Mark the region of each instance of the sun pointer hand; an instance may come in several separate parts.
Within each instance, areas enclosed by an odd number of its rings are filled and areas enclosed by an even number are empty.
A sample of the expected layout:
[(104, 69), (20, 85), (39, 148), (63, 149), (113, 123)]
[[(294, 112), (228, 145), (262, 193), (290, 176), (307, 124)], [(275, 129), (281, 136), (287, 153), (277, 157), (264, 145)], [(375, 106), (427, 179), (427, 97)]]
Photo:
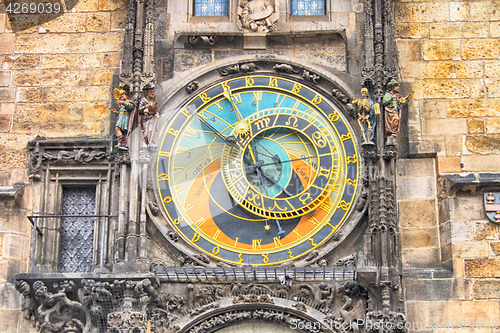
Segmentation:
[(212, 126), (209, 122), (202, 118), (199, 114), (195, 112), (190, 110), (189, 112), (202, 122), (207, 128), (223, 141), (230, 146), (234, 146), (236, 143), (236, 139), (232, 136), (225, 136)]

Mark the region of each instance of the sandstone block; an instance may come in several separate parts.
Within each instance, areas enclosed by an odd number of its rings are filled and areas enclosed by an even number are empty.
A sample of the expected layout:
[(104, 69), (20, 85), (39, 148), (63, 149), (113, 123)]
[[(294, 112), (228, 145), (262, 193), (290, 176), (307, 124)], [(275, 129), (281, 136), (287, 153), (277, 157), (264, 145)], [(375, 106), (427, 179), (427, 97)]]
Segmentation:
[(470, 98), (473, 99), (482, 99), (486, 98), (487, 90), (486, 86), (483, 79), (470, 79), (469, 81), (471, 89), (470, 90)]
[(500, 37), (500, 22), (490, 22), (490, 36), (494, 38)]
[(71, 51), (78, 53), (105, 52), (121, 51), (123, 47), (123, 33), (119, 32), (111, 32), (107, 33), (95, 33), (75, 34), (71, 41)]
[(95, 103), (87, 103), (84, 109), (83, 117), (85, 121), (90, 120), (100, 120), (110, 116), (111, 111), (109, 105), (105, 103), (99, 102)]
[(406, 279), (404, 281), (406, 295), (408, 301), (445, 301), (470, 299), (470, 289), (472, 284), (471, 280), (463, 279)]
[(75, 69), (80, 68), (80, 55), (45, 55), (47, 56), (42, 56), (41, 61), (41, 69)]
[(63, 85), (79, 86), (84, 85), (88, 85), (90, 81), (90, 71), (84, 70), (80, 70), (78, 71), (74, 70), (72, 71), (61, 71), (60, 76), (60, 84)]
[(58, 71), (44, 70), (31, 70), (29, 71), (18, 71), (14, 72), (13, 79), (13, 84), (17, 86), (52, 86), (57, 85), (60, 83)]
[(86, 95), (87, 101), (108, 101), (110, 98), (112, 93), (112, 89), (108, 86), (91, 86), (86, 88)]
[(99, 10), (104, 11), (127, 10), (128, 1), (126, 0), (115, 0), (113, 1), (100, 1), (99, 8)]
[(16, 44), (15, 48), (17, 53), (29, 53), (33, 54), (46, 53), (52, 53), (56, 54), (69, 53), (70, 51), (70, 42), (74, 35), (54, 34), (30, 34), (28, 35), (21, 35), (17, 36), (16, 40)]
[(464, 62), (459, 62), (456, 64), (457, 70), (457, 77), (460, 78), (482, 78), (485, 72), (483, 63), (478, 61), (468, 61)]
[(15, 103), (1, 103), (0, 106), (0, 114), (7, 114), (11, 115), (14, 113), (15, 107)]
[(469, 19), (469, 4), (466, 2), (450, 2), (450, 21), (468, 21)]
[(399, 200), (400, 220), (400, 226), (404, 228), (413, 227), (433, 227), (437, 225), (436, 216), (436, 205), (435, 200)]
[(104, 55), (103, 63), (103, 67), (108, 68), (116, 68), (120, 67), (121, 59), (121, 54), (117, 53), (110, 53)]
[(9, 32), (20, 32), (28, 34), (35, 33), (37, 32), (36, 26), (38, 25), (41, 19), (41, 15), (23, 14), (17, 14), (11, 16), (6, 22), (6, 26), (5, 30)]
[(429, 25), (425, 24), (398, 24), (395, 28), (395, 37), (398, 38), (428, 38), (429, 36)]
[(434, 99), (432, 98), (441, 99), (468, 98), (470, 95), (468, 82), (461, 80), (454, 80), (450, 79), (444, 80), (427, 79), (425, 80), (417, 80), (413, 86), (415, 93), (415, 99), (427, 98)]
[(10, 132), (11, 128), (12, 116), (10, 115), (0, 114), (0, 132), (2, 133), (6, 133)]
[(446, 157), (442, 156), (444, 157), (438, 157), (438, 171), (440, 174), (445, 173), (457, 173), (461, 171), (461, 161), (459, 156), (450, 157)]
[(500, 143), (500, 134), (491, 134), (487, 136), (481, 135), (467, 136), (465, 143), (467, 148), (469, 152), (481, 154), (494, 154), (498, 153), (498, 146)]
[(41, 103), (46, 101), (47, 97), (47, 88), (31, 87), (22, 87), (18, 88), (18, 90), (19, 94), (18, 98), (18, 102), (25, 103)]
[(496, 256), (500, 256), (500, 242), (490, 242), (491, 249), (492, 255)]
[(402, 63), (413, 61), (420, 61), (422, 57), (422, 46), (420, 40), (397, 40), (397, 46), (399, 54), (399, 58)]
[(445, 148), (447, 156), (456, 156), (462, 153), (463, 151), (464, 146), (463, 141), (464, 143), (463, 136), (461, 135), (453, 135), (451, 136), (446, 136), (445, 139)]
[(402, 76), (403, 77), (407, 79), (412, 78), (418, 78), (419, 76), (419, 62), (415, 61), (411, 61), (401, 64), (400, 65), (400, 72)]
[(488, 26), (483, 23), (446, 23), (442, 24), (432, 24), (430, 27), (430, 38), (439, 39), (446, 39), (451, 38), (455, 39), (460, 38), (482, 38), (489, 37), (489, 31)]
[[(474, 219), (481, 220), (484, 216), (484, 209), (483, 198), (477, 195), (475, 196), (464, 195), (455, 197), (452, 201), (451, 213), (450, 216), (452, 220), (457, 221), (464, 221)], [(471, 232), (472, 228), (468, 231)], [(464, 160), (465, 158), (468, 156), (464, 156)]]
[(102, 67), (102, 61), (103, 55), (99, 53), (94, 53), (96, 54), (84, 54), (82, 57), (82, 68), (86, 69), (89, 68), (97, 68)]
[(500, 118), (496, 117), (491, 117), (493, 118), (486, 118), (486, 131), (488, 134), (493, 133), (500, 133)]
[(5, 23), (7, 18), (7, 14), (5, 13), (0, 13), (0, 33), (3, 33), (5, 29)]
[(79, 101), (86, 101), (86, 87), (82, 86), (70, 86), (68, 87), (61, 87), (49, 88), (47, 92), (47, 102), (56, 102)]
[(441, 79), (448, 78), (457, 78), (457, 71), (455, 67), (455, 63), (450, 61), (432, 61), (430, 62), (424, 62), (420, 64), (420, 77), (425, 78)]
[(100, 0), (79, 0), (75, 7), (73, 9), (74, 11), (79, 12), (94, 12), (99, 10), (99, 4)]
[(490, 279), (482, 280), (483, 279), (474, 281), (473, 289), (474, 299), (500, 299), (500, 279)]
[[(494, 155), (465, 155), (464, 160), (465, 170), (469, 172), (498, 172), (498, 165), (500, 165), (500, 156)], [(479, 146), (478, 153), (484, 150)], [(496, 149), (495, 154), (499, 151)]]
[(16, 89), (14, 88), (0, 88), (0, 101), (3, 102), (14, 102), (15, 100), (15, 95)]
[(465, 276), (468, 278), (494, 278), (500, 276), (500, 258), (494, 258), (490, 259), (484, 258), (479, 258), (475, 259), (464, 259), (465, 271)]
[(2, 259), (21, 259), (26, 258), (29, 248), (28, 240), (26, 236), (15, 234), (6, 233), (3, 235), (2, 254)]
[[(480, 118), (469, 118), (471, 119), (467, 119), (468, 133), (471, 134), (484, 134), (485, 132), (485, 124), (484, 119)], [(487, 120), (493, 119), (491, 118), (487, 118)]]
[(493, 99), (480, 100), (466, 99), (460, 99), (462, 100), (448, 101), (447, 104), (447, 110), (448, 116), (453, 117), (494, 117), (500, 114), (500, 99), (497, 100)]
[(463, 41), (462, 46), (462, 57), (464, 60), (485, 59), (498, 59), (500, 56), (500, 40), (496, 39), (473, 39)]
[(428, 176), (433, 177), (435, 176), (435, 168), (434, 159), (430, 158), (420, 158), (418, 159), (399, 159), (397, 162), (397, 171), (399, 176), (403, 176), (424, 177)]
[[(0, 310), (0, 327), (7, 332), (17, 332), (19, 322), (23, 321), (22, 320), (22, 314), (20, 309), (16, 309), (18, 310)], [(28, 332), (32, 333), (32, 331)], [(30, 329), (33, 330), (35, 329)]]
[(496, 78), (500, 77), (500, 61), (498, 60), (494, 60), (490, 61), (485, 61), (484, 64), (484, 73), (485, 77), (490, 78)]
[(5, 56), (4, 61), (4, 68), (9, 69), (34, 69), (40, 65), (40, 55), (35, 55), (17, 54), (15, 55)]
[(110, 31), (111, 23), (111, 17), (110, 13), (90, 13), (92, 14), (88, 14), (87, 19), (86, 26), (86, 30), (92, 32), (101, 32)]
[(15, 34), (11, 33), (4, 33), (0, 34), (0, 54), (13, 54), (14, 52), (15, 47), (16, 43), (16, 38)]
[(439, 241), (437, 236), (439, 235), (438, 230), (436, 227), (423, 228), (401, 228), (401, 244), (403, 248), (418, 248), (439, 247)]
[(394, 9), (394, 18), (396, 23), (408, 23), (431, 22), (445, 22), (449, 20), (449, 7), (447, 3), (428, 3), (416, 4), (396, 3)]
[(498, 79), (485, 79), (485, 82), (487, 90), (487, 94), (489, 98), (496, 98), (500, 97), (500, 78)]
[(429, 41), (423, 41), (422, 47), (424, 60), (459, 60), (461, 55), (460, 50), (460, 41), (456, 40), (431, 40)]
[(490, 248), (489, 243), (485, 242), (457, 242), (452, 244), (453, 248), (453, 257), (468, 258), (489, 257), (490, 253)]
[(41, 25), (40, 26), (46, 29), (47, 32), (54, 33), (71, 33), (86, 32), (86, 15), (82, 13), (67, 13), (57, 17)]
[(0, 86), (1, 86), (5, 87), (10, 85), (10, 80), (11, 72), (9, 71), (0, 71)]
[(92, 73), (92, 84), (95, 85), (111, 85), (112, 83), (114, 72), (113, 70), (105, 69), (103, 70), (94, 70)]
[(466, 119), (461, 119), (453, 118), (451, 119), (429, 119), (425, 121), (424, 134), (429, 135), (448, 135), (467, 134), (467, 124)]
[(441, 261), (440, 257), (440, 253), (439, 249), (433, 248), (402, 248), (402, 254), (403, 264), (410, 267), (438, 267)]
[(498, 240), (498, 229), (497, 225), (488, 220), (489, 221), (475, 221), (474, 224), (474, 230), (473, 239), (474, 241), (491, 240)]
[(476, 1), (470, 3), (470, 21), (500, 21), (500, 4), (496, 1)]
[(397, 190), (399, 199), (433, 199), (435, 195), (435, 181), (433, 177), (401, 177), (397, 180), (400, 182)]

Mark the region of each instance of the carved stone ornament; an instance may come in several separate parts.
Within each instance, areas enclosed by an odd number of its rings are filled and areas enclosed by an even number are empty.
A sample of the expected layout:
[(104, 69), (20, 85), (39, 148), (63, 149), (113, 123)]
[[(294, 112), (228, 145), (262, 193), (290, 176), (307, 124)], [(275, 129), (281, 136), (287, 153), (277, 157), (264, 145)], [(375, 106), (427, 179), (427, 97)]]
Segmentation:
[(238, 18), (237, 25), (240, 30), (254, 32), (273, 32), (277, 30), (277, 25), (279, 17), (279, 0), (239, 0), (237, 12)]
[(320, 76), (316, 74), (308, 72), (307, 70), (303, 70), (303, 72), (302, 77), (306, 80), (312, 82), (316, 84), (318, 84), (319, 79), (320, 81)]
[(240, 65), (238, 64), (228, 67), (222, 70), (221, 73), (222, 76), (226, 76), (231, 74), (240, 73), (254, 72), (255, 70), (260, 69), (253, 63), (246, 63)]
[(291, 65), (287, 64), (277, 64), (272, 68), (278, 72), (280, 72), (290, 74), (297, 74), (300, 72), (295, 70), (294, 69)]
[(190, 94), (194, 92), (194, 91), (198, 89), (199, 85), (198, 81), (194, 80), (196, 81), (192, 81), (186, 85), (186, 88), (185, 88), (188, 94)]
[(197, 45), (201, 42), (203, 42), (203, 44), (207, 46), (211, 46), (215, 45), (216, 41), (216, 38), (213, 36), (189, 36), (188, 39), (189, 44), (193, 45)]

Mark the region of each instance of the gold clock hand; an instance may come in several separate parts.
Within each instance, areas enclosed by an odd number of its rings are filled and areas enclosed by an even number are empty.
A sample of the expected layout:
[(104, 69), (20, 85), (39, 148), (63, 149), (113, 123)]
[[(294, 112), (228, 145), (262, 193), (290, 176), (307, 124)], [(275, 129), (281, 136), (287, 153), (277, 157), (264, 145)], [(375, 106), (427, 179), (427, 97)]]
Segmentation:
[(243, 118), (235, 103), (234, 104), (233, 96), (229, 87), (230, 86), (224, 85), (223, 87), (224, 93), (223, 91), (223, 96), (229, 100), (233, 108), (238, 119), (238, 121), (242, 121), (243, 119)]

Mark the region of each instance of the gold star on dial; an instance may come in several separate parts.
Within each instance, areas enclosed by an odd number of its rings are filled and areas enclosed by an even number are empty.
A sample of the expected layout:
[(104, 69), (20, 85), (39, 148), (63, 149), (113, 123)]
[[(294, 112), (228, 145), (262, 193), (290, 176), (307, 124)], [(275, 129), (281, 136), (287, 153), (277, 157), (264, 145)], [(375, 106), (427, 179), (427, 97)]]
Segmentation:
[(265, 230), (269, 231), (271, 229), (270, 225), (266, 224), (265, 226)]

